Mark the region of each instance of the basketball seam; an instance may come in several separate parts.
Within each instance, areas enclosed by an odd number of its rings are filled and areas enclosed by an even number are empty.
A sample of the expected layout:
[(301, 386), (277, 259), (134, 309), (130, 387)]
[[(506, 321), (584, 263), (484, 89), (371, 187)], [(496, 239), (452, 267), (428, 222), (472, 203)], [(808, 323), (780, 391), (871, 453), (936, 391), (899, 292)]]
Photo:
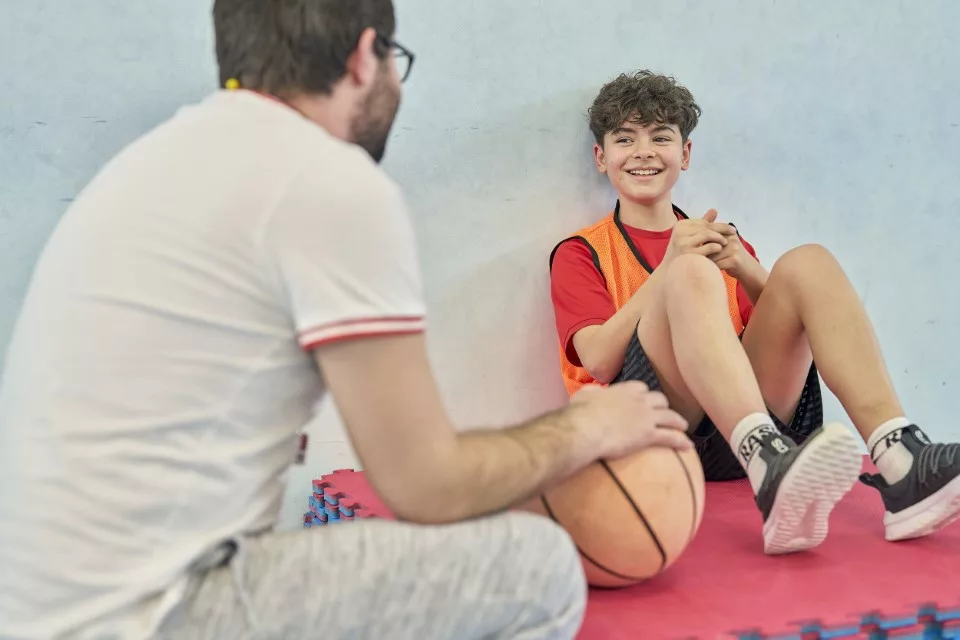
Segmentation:
[[(601, 570), (617, 578), (633, 581), (642, 581), (648, 579), (649, 576), (642, 577), (626, 575), (613, 570), (600, 563), (582, 550), (574, 539), (574, 544), (579, 554), (592, 564)], [(541, 501), (549, 517), (557, 524), (562, 527), (564, 526), (555, 515), (547, 500), (546, 495), (541, 495)]]
[(667, 559), (666, 553), (661, 542), (646, 518), (643, 512), (609, 466), (605, 460), (599, 460), (600, 464), (607, 472), (620, 489), (639, 517), (656, 545), (661, 557), (661, 565), (657, 573), (662, 571), (666, 565)]
[(688, 539), (688, 545), (692, 542), (695, 536), (698, 510), (698, 506), (696, 494), (691, 475), (689, 469), (678, 451), (674, 450), (674, 452), (678, 460), (686, 475), (691, 494), (691, 498), (693, 505), (693, 518), (691, 524), (690, 535)]

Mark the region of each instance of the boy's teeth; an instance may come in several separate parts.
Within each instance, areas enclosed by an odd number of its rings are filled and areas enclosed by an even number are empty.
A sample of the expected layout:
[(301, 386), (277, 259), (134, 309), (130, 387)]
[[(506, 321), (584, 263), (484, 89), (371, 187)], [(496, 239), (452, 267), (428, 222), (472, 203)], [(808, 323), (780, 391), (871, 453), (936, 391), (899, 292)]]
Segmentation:
[(635, 170), (628, 172), (634, 175), (656, 175), (660, 170)]

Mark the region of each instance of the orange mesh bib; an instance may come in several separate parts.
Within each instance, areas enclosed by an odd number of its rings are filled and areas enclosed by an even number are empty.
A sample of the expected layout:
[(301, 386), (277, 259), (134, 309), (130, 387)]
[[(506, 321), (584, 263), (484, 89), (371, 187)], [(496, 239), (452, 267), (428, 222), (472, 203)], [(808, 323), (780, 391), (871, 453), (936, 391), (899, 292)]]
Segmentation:
[[(568, 241), (576, 239), (585, 242), (591, 250), (595, 263), (603, 278), (616, 310), (620, 309), (649, 278), (652, 270), (629, 238), (619, 219), (619, 202), (617, 209), (598, 223), (580, 230), (577, 234), (565, 239), (554, 248), (551, 259), (559, 246)], [(567, 357), (564, 345), (559, 342), (561, 374), (566, 388), (571, 396), (584, 385), (598, 383), (583, 367), (573, 364)], [(721, 272), (726, 286), (729, 314), (735, 330), (738, 335), (744, 330), (737, 295), (737, 280), (725, 272)], [(682, 218), (688, 218), (679, 208), (673, 207)]]

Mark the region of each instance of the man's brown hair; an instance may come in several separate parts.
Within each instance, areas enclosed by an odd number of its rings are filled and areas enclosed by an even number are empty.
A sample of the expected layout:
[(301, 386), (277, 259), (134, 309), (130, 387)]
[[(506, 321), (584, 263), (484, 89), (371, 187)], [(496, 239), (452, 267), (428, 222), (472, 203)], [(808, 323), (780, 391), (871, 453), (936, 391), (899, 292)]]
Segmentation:
[(648, 70), (640, 70), (631, 75), (622, 74), (602, 87), (589, 110), (590, 128), (598, 144), (602, 145), (606, 134), (615, 130), (627, 121), (638, 125), (661, 124), (678, 126), (684, 143), (697, 125), (701, 111), (689, 90), (676, 82), (673, 77), (657, 74)]
[[(237, 79), (242, 87), (285, 97), (295, 94), (329, 94), (336, 82), (345, 74), (347, 59), (356, 46), (364, 29), (373, 27), (382, 38), (392, 38), (395, 28), (395, 18), (392, 0), (216, 0), (213, 9), (217, 57), (222, 87), (230, 77)], [(386, 59), (388, 49), (378, 41), (377, 54)]]

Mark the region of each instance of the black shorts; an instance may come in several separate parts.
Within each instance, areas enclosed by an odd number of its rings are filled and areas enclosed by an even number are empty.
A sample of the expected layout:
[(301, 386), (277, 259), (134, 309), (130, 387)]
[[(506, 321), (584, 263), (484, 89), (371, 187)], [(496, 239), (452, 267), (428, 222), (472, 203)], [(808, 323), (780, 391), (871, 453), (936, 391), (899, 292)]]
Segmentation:
[[(746, 473), (727, 442), (709, 417), (705, 416), (698, 426), (690, 434), (702, 463), (706, 480), (711, 481), (733, 480), (746, 477)], [(789, 425), (785, 425), (781, 420), (771, 413), (774, 423), (780, 431), (798, 443), (803, 442), (809, 435), (823, 424), (823, 408), (821, 387), (816, 365), (812, 364), (802, 391), (796, 411)], [(662, 391), (662, 386), (652, 365), (635, 333), (628, 346), (623, 367), (613, 383), (628, 381), (642, 381), (652, 390)]]

